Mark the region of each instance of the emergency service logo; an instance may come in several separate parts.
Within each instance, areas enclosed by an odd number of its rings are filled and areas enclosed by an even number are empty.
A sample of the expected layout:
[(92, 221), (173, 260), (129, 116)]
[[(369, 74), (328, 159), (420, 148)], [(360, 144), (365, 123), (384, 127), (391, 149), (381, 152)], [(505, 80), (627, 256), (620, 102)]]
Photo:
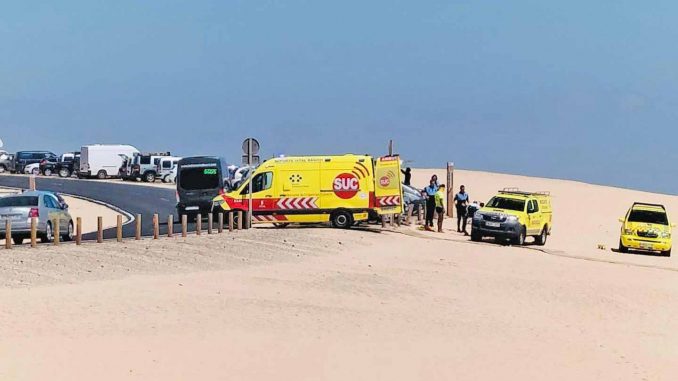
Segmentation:
[(354, 197), (358, 193), (359, 189), (359, 179), (355, 175), (348, 173), (343, 173), (334, 178), (333, 185), (333, 190), (337, 197), (344, 199), (349, 199)]

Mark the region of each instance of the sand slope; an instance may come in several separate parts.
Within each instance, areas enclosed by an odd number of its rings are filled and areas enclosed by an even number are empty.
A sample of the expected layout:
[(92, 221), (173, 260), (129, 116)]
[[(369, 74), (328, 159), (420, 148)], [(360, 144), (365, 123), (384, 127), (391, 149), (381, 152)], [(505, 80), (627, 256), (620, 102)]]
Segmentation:
[[(678, 345), (678, 273), (673, 258), (619, 254), (594, 248), (599, 240), (616, 241), (617, 218), (637, 196), (668, 204), (675, 211), (676, 198), (577, 183), (458, 171), (458, 180), (465, 182), (474, 198), (485, 199), (503, 185), (552, 190), (557, 224), (544, 252), (489, 243), (474, 244), (456, 233), (424, 233), (407, 226), (393, 231), (310, 228), (280, 230), (261, 228), (233, 234), (53, 248), (0, 251), (0, 379), (37, 380), (187, 380), (347, 380), (498, 380), (600, 380), (674, 380)], [(581, 219), (569, 195), (584, 196), (601, 207)]]

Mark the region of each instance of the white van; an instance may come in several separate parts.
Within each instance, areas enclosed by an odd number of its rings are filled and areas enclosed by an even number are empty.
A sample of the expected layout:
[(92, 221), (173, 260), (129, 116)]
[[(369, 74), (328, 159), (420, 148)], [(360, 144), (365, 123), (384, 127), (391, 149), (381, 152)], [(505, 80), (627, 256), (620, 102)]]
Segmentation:
[(167, 156), (169, 157), (162, 157), (159, 161), (157, 168), (157, 175), (163, 182), (168, 183), (169, 176), (172, 170), (178, 163), (181, 157)]
[(139, 153), (138, 149), (130, 145), (109, 145), (98, 144), (94, 145), (81, 146), (81, 153), (78, 177), (83, 178), (90, 178), (95, 177), (100, 179), (104, 179), (110, 177), (118, 177), (120, 168), (125, 157), (132, 157), (135, 153)]

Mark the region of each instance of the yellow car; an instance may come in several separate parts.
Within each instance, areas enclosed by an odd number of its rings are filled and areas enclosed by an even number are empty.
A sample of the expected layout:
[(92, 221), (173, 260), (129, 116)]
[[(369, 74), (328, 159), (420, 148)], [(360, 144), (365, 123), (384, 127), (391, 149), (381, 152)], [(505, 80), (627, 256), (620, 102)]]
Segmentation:
[(629, 249), (638, 250), (659, 252), (666, 257), (671, 255), (672, 244), (671, 229), (674, 225), (670, 225), (666, 209), (661, 205), (635, 202), (624, 217), (618, 220), (622, 223), (621, 232), (621, 236), (619, 244), (619, 252), (626, 253)]

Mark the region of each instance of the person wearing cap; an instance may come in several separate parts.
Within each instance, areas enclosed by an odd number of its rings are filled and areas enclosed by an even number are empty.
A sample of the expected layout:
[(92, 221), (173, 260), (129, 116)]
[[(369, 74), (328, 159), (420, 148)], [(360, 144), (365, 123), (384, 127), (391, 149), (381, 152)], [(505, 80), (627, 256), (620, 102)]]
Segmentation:
[(465, 186), (461, 185), (459, 193), (456, 194), (454, 198), (457, 214), (457, 229), (460, 234), (463, 230), (464, 235), (468, 235), (468, 232), (466, 231), (467, 219), (467, 209), (469, 202), (469, 194), (465, 192)]

